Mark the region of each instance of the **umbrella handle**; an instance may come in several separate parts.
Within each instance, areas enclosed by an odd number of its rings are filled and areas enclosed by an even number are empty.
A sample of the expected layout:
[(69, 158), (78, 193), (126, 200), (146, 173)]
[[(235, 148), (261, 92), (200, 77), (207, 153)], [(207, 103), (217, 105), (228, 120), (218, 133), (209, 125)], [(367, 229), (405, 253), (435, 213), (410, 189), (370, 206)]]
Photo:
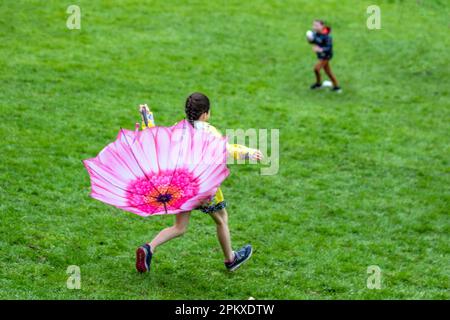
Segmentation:
[(142, 116), (146, 127), (148, 127), (148, 121), (147, 110), (144, 108), (142, 108), (141, 113)]

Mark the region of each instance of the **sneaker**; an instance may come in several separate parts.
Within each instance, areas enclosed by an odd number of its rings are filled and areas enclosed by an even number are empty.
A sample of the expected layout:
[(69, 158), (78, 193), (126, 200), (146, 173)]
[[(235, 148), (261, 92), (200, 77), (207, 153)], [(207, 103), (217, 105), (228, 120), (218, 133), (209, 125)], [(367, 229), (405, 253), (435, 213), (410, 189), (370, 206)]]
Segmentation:
[(225, 267), (226, 267), (228, 271), (234, 271), (237, 269), (252, 256), (252, 246), (250, 245), (246, 245), (238, 251), (234, 251), (235, 257), (233, 261), (234, 262), (228, 262), (230, 263), (225, 262)]
[(342, 91), (341, 87), (337, 86), (335, 88), (334, 86), (331, 90), (332, 92), (341, 93)]
[(312, 85), (311, 84), (310, 89), (314, 90), (316, 89), (320, 89), (322, 86), (320, 83), (316, 83)]
[(137, 271), (141, 273), (150, 271), (150, 267), (153, 253), (152, 254), (151, 248), (149, 244), (145, 244), (137, 249), (136, 252), (136, 267)]

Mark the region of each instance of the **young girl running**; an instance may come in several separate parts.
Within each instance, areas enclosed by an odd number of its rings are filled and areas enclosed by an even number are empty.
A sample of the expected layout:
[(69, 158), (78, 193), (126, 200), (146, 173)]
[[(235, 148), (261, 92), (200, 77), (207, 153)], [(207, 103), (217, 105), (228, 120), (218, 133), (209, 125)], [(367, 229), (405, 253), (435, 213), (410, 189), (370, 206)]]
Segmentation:
[[(214, 198), (208, 203), (198, 208), (199, 210), (210, 215), (214, 221), (216, 225), (217, 236), (225, 258), (225, 267), (230, 271), (234, 271), (250, 258), (252, 251), (252, 245), (247, 245), (236, 251), (232, 250), (230, 234), (228, 223), (228, 214), (226, 210), (226, 202), (220, 187)], [(181, 236), (186, 232), (190, 217), (190, 212), (184, 212), (176, 215), (175, 224), (163, 230), (151, 241), (138, 248), (136, 252), (136, 268), (138, 272), (146, 272), (150, 271), (152, 257), (157, 247), (174, 238)], [(210, 103), (208, 97), (200, 93), (193, 93), (187, 98), (185, 106), (186, 117), (192, 126), (198, 130), (205, 130), (216, 136), (221, 136), (218, 130), (207, 122), (210, 117)], [(227, 144), (227, 152), (236, 159), (241, 159), (250, 158), (256, 160), (262, 160), (262, 153), (258, 150), (235, 144), (231, 145)], [(143, 118), (143, 129), (154, 126), (154, 122), (153, 115), (146, 105), (140, 105), (139, 109)]]
[(330, 35), (331, 31), (330, 27), (326, 26), (322, 20), (314, 20), (312, 28), (313, 28), (314, 34), (313, 38), (308, 41), (313, 45), (313, 51), (316, 52), (317, 56), (319, 60), (315, 66), (314, 71), (316, 79), (316, 83), (311, 86), (311, 89), (316, 89), (321, 88), (322, 84), (320, 71), (323, 68), (333, 84), (332, 91), (337, 92), (341, 92), (341, 89), (336, 78), (331, 69), (330, 62), (333, 56), (333, 47), (332, 38)]

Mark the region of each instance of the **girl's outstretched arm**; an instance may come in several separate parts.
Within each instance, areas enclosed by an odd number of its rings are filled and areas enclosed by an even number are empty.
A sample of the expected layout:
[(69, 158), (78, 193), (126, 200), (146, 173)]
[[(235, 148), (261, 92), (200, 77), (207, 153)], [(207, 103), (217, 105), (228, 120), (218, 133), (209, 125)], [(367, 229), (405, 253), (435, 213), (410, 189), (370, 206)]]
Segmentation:
[[(237, 144), (231, 144), (227, 143), (227, 150), (228, 154), (232, 156), (235, 159), (240, 159), (240, 160), (244, 159), (261, 160), (263, 159), (263, 155), (260, 150), (256, 149), (249, 148), (243, 145)], [(208, 124), (207, 128), (210, 132), (217, 136), (221, 137), (223, 135), (213, 126)]]
[(243, 159), (262, 160), (263, 156), (260, 150), (256, 149), (249, 148), (243, 145), (235, 144), (227, 144), (227, 150), (230, 155), (235, 159)]

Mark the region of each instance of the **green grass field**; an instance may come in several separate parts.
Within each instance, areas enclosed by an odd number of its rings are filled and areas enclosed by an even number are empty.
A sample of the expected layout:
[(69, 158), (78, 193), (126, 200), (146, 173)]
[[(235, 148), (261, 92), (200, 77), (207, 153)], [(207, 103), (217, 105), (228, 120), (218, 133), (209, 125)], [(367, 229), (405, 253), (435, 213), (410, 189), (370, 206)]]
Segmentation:
[[(4, 1), (0, 2), (0, 158), (0, 299), (203, 299), (291, 299), (449, 299), (449, 197), (449, 134), (450, 130), (448, 2), (444, 1), (376, 1), (381, 7), (382, 30), (366, 29), (366, 7), (375, 1), (193, 1), (69, 1)], [(212, 100), (213, 124), (220, 128), (257, 128), (280, 129), (280, 170), (276, 176), (260, 176), (258, 166), (231, 165), (231, 174), (222, 187), (229, 204), (230, 224), (235, 247), (251, 242), (256, 250), (251, 260), (234, 274), (225, 272), (213, 221), (201, 212), (193, 214), (187, 235), (158, 248), (151, 274), (141, 275), (134, 270), (134, 249), (174, 221), (172, 216), (141, 218), (89, 198), (89, 178), (80, 160), (94, 156), (108, 143), (114, 139), (120, 127), (133, 128), (138, 116), (136, 110), (138, 103), (149, 102), (159, 124), (170, 125), (183, 117), (185, 96), (194, 91), (204, 91)], [(312, 68), (316, 59), (303, 35), (317, 16), (332, 24), (335, 49), (333, 68), (345, 91), (340, 95), (325, 91), (311, 92), (309, 85), (314, 82)], [(67, 8), (71, 3), (81, 6), (81, 30), (66, 29)], [(66, 269), (71, 264), (81, 268), (81, 290), (68, 290)], [(382, 271), (380, 291), (366, 288), (369, 265), (378, 265)]]

